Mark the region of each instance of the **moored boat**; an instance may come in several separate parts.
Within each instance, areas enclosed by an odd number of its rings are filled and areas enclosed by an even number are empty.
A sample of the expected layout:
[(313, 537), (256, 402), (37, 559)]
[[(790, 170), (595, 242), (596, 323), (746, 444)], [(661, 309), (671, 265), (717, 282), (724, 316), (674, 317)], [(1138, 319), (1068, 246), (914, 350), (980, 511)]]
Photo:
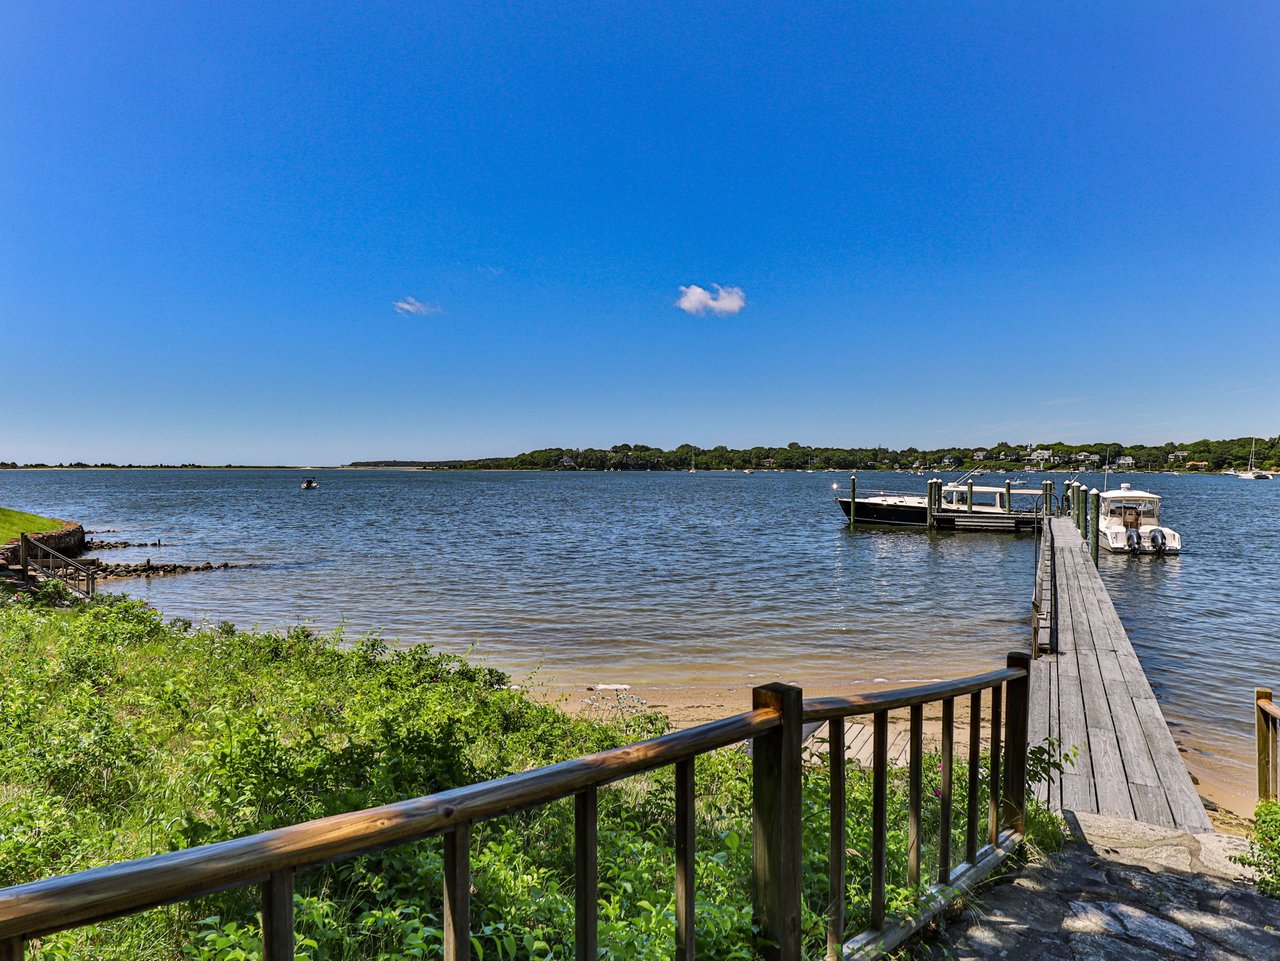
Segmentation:
[[(1034, 531), (1039, 528), (1043, 515), (1043, 492), (1039, 489), (972, 485), (966, 478), (941, 486), (941, 500), (932, 513), (932, 527), (946, 530), (978, 530), (1004, 532)], [(853, 510), (855, 524), (927, 527), (931, 524), (927, 495), (887, 491), (873, 491), (853, 498), (836, 496), (836, 500), (847, 518)]]
[(1179, 533), (1160, 523), (1161, 496), (1148, 492), (1133, 489), (1129, 483), (1123, 483), (1118, 490), (1105, 491), (1100, 494), (1099, 529), (1099, 545), (1114, 553), (1145, 554), (1175, 554), (1181, 551), (1181, 539)]
[(319, 485), (317, 481), (313, 478), (307, 478), (301, 483), (300, 488), (304, 490), (318, 489)]
[(1247, 469), (1236, 474), (1239, 479), (1252, 480), (1272, 480), (1272, 474), (1266, 471), (1255, 468), (1256, 441), (1256, 437), (1252, 443), (1249, 464)]

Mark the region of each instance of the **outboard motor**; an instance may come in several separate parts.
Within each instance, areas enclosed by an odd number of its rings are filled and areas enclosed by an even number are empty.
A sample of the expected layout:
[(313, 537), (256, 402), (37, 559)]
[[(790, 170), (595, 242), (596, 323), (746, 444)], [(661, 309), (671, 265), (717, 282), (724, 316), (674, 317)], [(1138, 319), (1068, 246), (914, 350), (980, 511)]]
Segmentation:
[(1139, 530), (1134, 528), (1128, 528), (1125, 532), (1127, 549), (1134, 554), (1139, 553), (1141, 542), (1141, 535)]
[(1167, 546), (1167, 540), (1165, 534), (1161, 528), (1153, 528), (1150, 534), (1150, 540), (1152, 548), (1156, 554), (1163, 554)]

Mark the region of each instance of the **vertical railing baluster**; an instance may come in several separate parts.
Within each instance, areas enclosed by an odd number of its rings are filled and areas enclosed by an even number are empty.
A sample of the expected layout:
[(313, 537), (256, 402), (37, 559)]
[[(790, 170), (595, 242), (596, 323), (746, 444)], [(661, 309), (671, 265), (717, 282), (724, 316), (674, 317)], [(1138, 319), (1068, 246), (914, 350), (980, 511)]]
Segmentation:
[(998, 684), (991, 688), (991, 703), (989, 769), (988, 788), (989, 797), (988, 812), (988, 843), (994, 845), (998, 843), (1000, 831), (1000, 780), (1001, 758), (1002, 716), (1002, 685)]
[(830, 815), (828, 927), (827, 936), (827, 958), (831, 961), (840, 961), (842, 955), (846, 889), (846, 771), (845, 718), (839, 717), (829, 721), (829, 779)]
[(882, 710), (874, 713), (873, 740), (872, 835), (870, 929), (883, 931), (885, 922), (887, 816), (887, 752), (888, 712)]
[(675, 817), (675, 869), (676, 961), (695, 961), (695, 915), (696, 893), (695, 862), (695, 794), (694, 759), (678, 761), (675, 767), (676, 812)]
[(285, 869), (271, 874), (262, 887), (262, 932), (264, 961), (294, 961), (294, 873), (292, 869)]
[(975, 864), (978, 845), (980, 777), (981, 756), (981, 709), (982, 695), (980, 690), (969, 695), (969, 719), (970, 729), (968, 761), (965, 860), (969, 864)]
[(800, 932), (802, 892), (802, 770), (803, 692), (798, 688), (776, 682), (753, 689), (753, 709), (774, 709), (781, 714), (781, 725), (754, 738), (752, 760), (753, 836), (753, 919), (760, 938), (760, 951), (767, 961), (799, 961), (801, 954)]
[(443, 923), (444, 961), (469, 961), (471, 955), (470, 930), (470, 846), (471, 824), (463, 822), (444, 834), (444, 902)]
[(1262, 707), (1260, 702), (1273, 700), (1271, 689), (1255, 688), (1255, 735), (1256, 757), (1257, 793), (1259, 802), (1270, 799), (1272, 790), (1271, 771), (1273, 762), (1270, 717)]
[(923, 758), (922, 730), (923, 722), (923, 704), (910, 706), (909, 735), (909, 789), (908, 812), (908, 883), (913, 886), (920, 882), (921, 849), (922, 770)]
[(575, 961), (596, 961), (598, 949), (598, 796), (596, 787), (592, 786), (575, 795), (575, 864), (574, 873), (575, 895)]
[(24, 951), (24, 939), (20, 937), (0, 940), (0, 961), (23, 961)]
[(1276, 801), (1277, 789), (1280, 787), (1280, 766), (1280, 757), (1276, 753), (1276, 736), (1280, 734), (1280, 721), (1269, 717), (1271, 724), (1271, 800)]
[(938, 845), (938, 883), (949, 884), (951, 873), (951, 850), (953, 778), (954, 698), (945, 698), (942, 703), (942, 727), (939, 840)]
[(1008, 696), (1005, 721), (1005, 764), (1003, 798), (1003, 827), (1025, 833), (1026, 787), (1028, 738), (1030, 654), (1025, 652), (1014, 652), (1007, 656), (1007, 668), (1023, 671), (1022, 676), (1007, 682)]

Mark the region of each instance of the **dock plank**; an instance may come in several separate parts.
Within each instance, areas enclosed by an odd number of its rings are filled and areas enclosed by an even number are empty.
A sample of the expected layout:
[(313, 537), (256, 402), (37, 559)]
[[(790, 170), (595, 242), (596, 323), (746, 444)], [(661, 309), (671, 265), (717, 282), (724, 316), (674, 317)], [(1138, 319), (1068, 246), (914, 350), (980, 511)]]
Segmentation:
[(1080, 755), (1054, 786), (1039, 789), (1037, 795), (1064, 809), (1098, 812), (1199, 832), (1211, 830), (1209, 821), (1175, 745), (1153, 691), (1106, 587), (1084, 548), (1085, 543), (1068, 518), (1051, 520), (1053, 569), (1051, 583), (1041, 591), (1048, 596), (1059, 652), (1033, 664), (1031, 738), (1036, 744), (1046, 736), (1055, 738), (1064, 749), (1075, 747)]

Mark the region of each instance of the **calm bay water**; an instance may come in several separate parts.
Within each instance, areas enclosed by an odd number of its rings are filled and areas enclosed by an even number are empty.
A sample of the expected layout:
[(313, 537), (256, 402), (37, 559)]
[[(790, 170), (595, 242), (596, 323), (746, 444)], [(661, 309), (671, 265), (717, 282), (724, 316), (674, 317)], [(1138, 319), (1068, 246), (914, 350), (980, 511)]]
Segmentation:
[[(116, 561), (250, 562), (251, 568), (115, 583), (110, 588), (144, 597), (167, 614), (270, 628), (304, 621), (324, 630), (341, 625), (347, 637), (377, 630), (389, 643), (424, 643), (477, 656), (520, 677), (536, 669), (545, 680), (693, 684), (750, 676), (846, 683), (852, 688), (964, 674), (991, 668), (1027, 643), (1035, 541), (1032, 537), (860, 529), (850, 534), (832, 498), (832, 484), (848, 478), (834, 473), (441, 473), (424, 471), (86, 471), (0, 473), (0, 504), (80, 520), (102, 540), (164, 541), (165, 547), (110, 551)], [(1192, 749), (1219, 756), (1244, 779), (1250, 754), (1252, 687), (1280, 681), (1275, 604), (1280, 595), (1280, 535), (1274, 521), (1280, 485), (1219, 476), (1116, 476), (1165, 495), (1166, 521), (1183, 533), (1185, 553), (1178, 558), (1103, 557), (1102, 573), (1171, 723)], [(924, 477), (862, 473), (859, 487), (924, 491)], [(318, 491), (298, 490), (303, 475), (319, 479)]]

